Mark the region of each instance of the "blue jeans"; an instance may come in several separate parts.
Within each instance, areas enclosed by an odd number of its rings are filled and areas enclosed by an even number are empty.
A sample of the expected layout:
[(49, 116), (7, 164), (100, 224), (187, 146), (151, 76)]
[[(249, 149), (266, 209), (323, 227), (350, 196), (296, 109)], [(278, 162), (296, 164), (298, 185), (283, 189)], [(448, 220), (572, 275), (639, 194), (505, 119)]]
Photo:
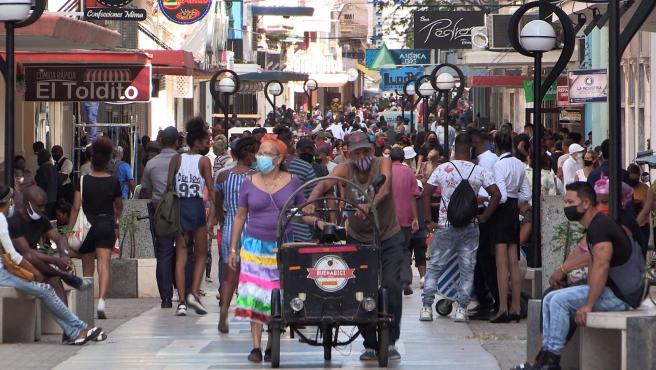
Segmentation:
[(71, 340), (75, 339), (83, 330), (87, 328), (87, 325), (71, 312), (68, 308), (57, 296), (51, 286), (46, 283), (30, 282), (17, 277), (7, 271), (4, 267), (0, 266), (0, 286), (8, 287), (12, 287), (22, 292), (39, 298), (42, 302), (55, 317), (55, 319), (62, 329), (65, 335), (66, 339)]
[(466, 308), (470, 303), (474, 277), (474, 272), (476, 261), (476, 252), (478, 248), (479, 240), (479, 229), (477, 225), (473, 223), (465, 227), (460, 228), (449, 227), (445, 229), (440, 229), (435, 232), (433, 236), (430, 260), (428, 262), (427, 269), (422, 297), (423, 306), (428, 307), (432, 305), (434, 301), (434, 297), (437, 292), (437, 283), (438, 279), (443, 273), (447, 267), (447, 263), (453, 254), (457, 254), (458, 267), (460, 276), (457, 286), (457, 296), (456, 300), (460, 307)]
[[(570, 319), (580, 307), (584, 305), (587, 301), (589, 289), (588, 284), (560, 289), (553, 291), (545, 296), (543, 300), (543, 349), (558, 355), (561, 353), (566, 343), (566, 339), (570, 325)], [(628, 309), (628, 305), (616, 297), (610, 288), (606, 287), (593, 307), (593, 311), (623, 311)]]

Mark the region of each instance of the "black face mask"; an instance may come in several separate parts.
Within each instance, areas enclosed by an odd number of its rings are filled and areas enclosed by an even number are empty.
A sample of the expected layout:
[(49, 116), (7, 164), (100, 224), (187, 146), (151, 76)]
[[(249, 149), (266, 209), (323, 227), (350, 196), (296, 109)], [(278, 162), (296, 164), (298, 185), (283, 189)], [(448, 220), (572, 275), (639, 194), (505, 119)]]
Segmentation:
[(585, 160), (584, 158), (583, 164), (584, 162), (584, 166), (590, 166), (594, 163), (593, 162), (592, 160)]
[(299, 158), (309, 163), (313, 163), (314, 161), (314, 155), (310, 153), (300, 153), (299, 156)]
[(639, 184), (639, 179), (629, 178), (628, 183), (631, 187), (635, 186)]
[(200, 154), (204, 156), (208, 154), (209, 152), (209, 147), (207, 147), (202, 149), (199, 151), (199, 155)]
[(580, 221), (583, 217), (585, 213), (586, 212), (578, 212), (577, 207), (578, 206), (570, 206), (564, 208), (564, 213), (566, 217), (568, 220), (573, 222)]

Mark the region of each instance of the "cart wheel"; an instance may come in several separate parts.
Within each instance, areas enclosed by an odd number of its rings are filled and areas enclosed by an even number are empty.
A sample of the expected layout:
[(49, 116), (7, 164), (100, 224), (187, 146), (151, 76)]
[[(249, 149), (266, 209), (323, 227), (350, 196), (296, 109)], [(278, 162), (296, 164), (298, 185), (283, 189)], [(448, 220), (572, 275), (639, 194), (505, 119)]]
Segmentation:
[(271, 326), (269, 330), (270, 330), (272, 335), (271, 342), (271, 368), (279, 368), (280, 364), (280, 353), (281, 331), (280, 324), (276, 323)]
[(281, 303), (281, 295), (280, 290), (276, 288), (272, 290), (271, 297), (271, 317), (274, 318), (279, 318), (282, 316)]
[(435, 307), (435, 308), (437, 312), (440, 316), (447, 316), (451, 313), (453, 308), (452, 306), (453, 302), (447, 299), (439, 299), (437, 303)]
[(378, 339), (379, 343), (378, 358), (379, 367), (387, 367), (388, 363), (389, 339), (389, 324), (384, 322), (378, 324)]
[(331, 359), (332, 343), (332, 333), (333, 335), (332, 327), (328, 326), (326, 326), (322, 331), (323, 342), (324, 356), (324, 360), (326, 361), (330, 361)]

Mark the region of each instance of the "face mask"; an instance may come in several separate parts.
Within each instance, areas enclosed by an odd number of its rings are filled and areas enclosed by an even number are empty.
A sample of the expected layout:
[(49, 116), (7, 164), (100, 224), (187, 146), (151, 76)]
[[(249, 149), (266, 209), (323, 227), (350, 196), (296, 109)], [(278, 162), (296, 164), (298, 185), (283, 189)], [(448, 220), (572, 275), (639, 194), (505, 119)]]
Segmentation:
[(593, 162), (592, 160), (585, 160), (584, 158), (583, 164), (584, 162), (584, 166), (592, 166)]
[(40, 220), (42, 216), (39, 213), (35, 212), (30, 202), (28, 202), (28, 207), (27, 211), (29, 218), (35, 221)]
[(383, 157), (388, 158), (390, 157), (390, 154), (383, 154)]
[(369, 155), (370, 156), (365, 156), (358, 159), (353, 160), (354, 165), (359, 171), (364, 172), (368, 171), (371, 167), (372, 162), (373, 160), (373, 156)]
[(199, 155), (200, 154), (204, 156), (208, 154), (209, 152), (209, 147), (207, 147), (202, 149), (199, 151)]
[(570, 206), (564, 208), (564, 213), (566, 217), (569, 221), (575, 222), (581, 220), (585, 212), (578, 212), (577, 207), (578, 206)]
[(273, 159), (273, 158), (268, 156), (262, 155), (257, 155), (256, 158), (256, 164), (257, 170), (265, 174), (267, 174), (273, 171), (274, 170)]
[(601, 203), (597, 205), (597, 210), (602, 213), (606, 215), (610, 214), (609, 213), (609, 205), (607, 204)]
[(379, 146), (383, 146), (385, 143), (385, 139), (383, 138), (378, 138), (377, 140), (376, 138), (376, 142)]
[(11, 204), (10, 205), (8, 211), (8, 215), (6, 216), (11, 217), (13, 216), (15, 211), (15, 207), (13, 203)]
[(628, 183), (631, 187), (635, 186), (639, 184), (639, 180), (634, 178), (629, 178)]
[(299, 153), (299, 158), (309, 163), (313, 163), (314, 161), (314, 156), (310, 153), (301, 153), (300, 155)]

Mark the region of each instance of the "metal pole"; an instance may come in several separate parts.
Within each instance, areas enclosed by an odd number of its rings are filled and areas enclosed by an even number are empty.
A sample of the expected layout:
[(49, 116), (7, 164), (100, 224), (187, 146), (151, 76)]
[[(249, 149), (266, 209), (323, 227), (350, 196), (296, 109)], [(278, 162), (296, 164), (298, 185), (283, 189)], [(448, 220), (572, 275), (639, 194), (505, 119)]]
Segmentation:
[(450, 155), (449, 134), (448, 126), (449, 122), (449, 96), (451, 92), (450, 90), (445, 93), (445, 119), (443, 127), (444, 133), (444, 144), (443, 142), (445, 152), (444, 154), (447, 161), (451, 160), (450, 159)]
[[(404, 109), (405, 105), (405, 100), (403, 95), (399, 94), (399, 95), (401, 102), (401, 116), (404, 121), (405, 121), (405, 113)], [(405, 122), (404, 123), (405, 125)]]
[(608, 0), (609, 24), (609, 53), (608, 76), (608, 94), (609, 116), (609, 154), (610, 158), (606, 158), (609, 162), (609, 189), (610, 213), (612, 218), (619, 223), (621, 186), (622, 180), (621, 175), (621, 145), (622, 141), (621, 122), (621, 106), (620, 101), (621, 97), (620, 86), (620, 36), (619, 7), (619, 0)]
[(542, 140), (541, 105), (542, 101), (541, 92), (541, 63), (542, 53), (536, 53), (534, 57), (534, 127), (533, 148), (532, 197), (532, 212), (531, 216), (532, 228), (532, 237), (534, 245), (534, 266), (537, 266), (537, 251), (541, 249), (541, 170)]
[[(411, 101), (410, 107), (411, 105), (410, 116), (410, 124), (411, 132), (412, 132), (414, 125), (414, 108), (415, 106), (413, 101)], [(410, 100), (410, 97), (409, 98)]]
[(7, 66), (5, 85), (6, 83), (5, 108), (5, 147), (4, 156), (5, 166), (4, 170), (5, 174), (5, 184), (9, 187), (13, 187), (14, 177), (14, 153), (15, 101), (15, 64), (14, 60), (15, 46), (14, 42), (15, 26), (14, 22), (5, 22), (6, 36), (6, 68)]
[(224, 118), (225, 135), (227, 140), (230, 141), (229, 132), (229, 126), (228, 122), (229, 118), (228, 108), (229, 104), (229, 94), (225, 93), (224, 95), (225, 97)]
[(428, 123), (429, 117), (429, 109), (428, 105), (429, 97), (427, 96), (425, 97), (424, 98), (424, 131), (427, 132), (428, 132), (429, 128), (429, 121)]

